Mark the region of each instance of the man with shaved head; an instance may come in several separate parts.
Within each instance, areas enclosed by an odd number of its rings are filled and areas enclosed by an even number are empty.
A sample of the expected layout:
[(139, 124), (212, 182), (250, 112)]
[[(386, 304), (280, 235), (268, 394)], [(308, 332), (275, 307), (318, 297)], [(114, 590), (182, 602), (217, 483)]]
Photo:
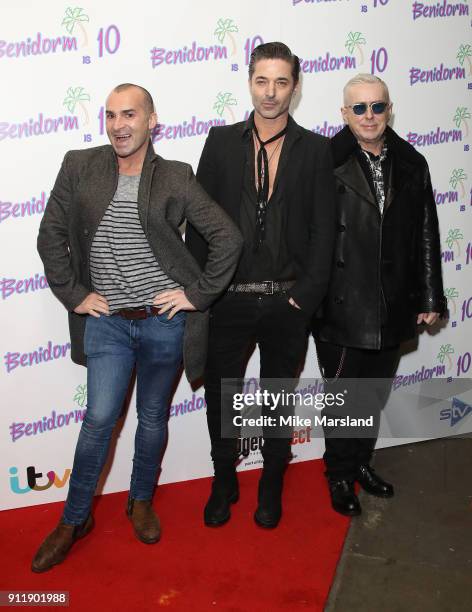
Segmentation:
[[(32, 563), (32, 571), (42, 572), (63, 561), (76, 540), (88, 534), (93, 526), (91, 507), (96, 485), (106, 459), (113, 429), (122, 409), (134, 368), (137, 382), (136, 404), (138, 420), (127, 513), (138, 539), (149, 544), (160, 540), (160, 523), (152, 507), (152, 499), (167, 434), (167, 415), (170, 396), (182, 359), (189, 380), (199, 378), (203, 372), (209, 306), (227, 286), (234, 272), (243, 239), (232, 222), (198, 184), (189, 165), (164, 159), (154, 153), (149, 134), (158, 125), (152, 96), (142, 87), (127, 83), (115, 87), (106, 100), (106, 131), (111, 144), (67, 153), (53, 189), (39, 230), (38, 247), (51, 290), (68, 310), (73, 361), (87, 366), (87, 410), (78, 439), (65, 509), (58, 525), (42, 544)], [(191, 222), (207, 240), (210, 255), (203, 271), (185, 246), (179, 228), (185, 219)]]
[(339, 412), (325, 411), (326, 416), (371, 418), (372, 426), (342, 433), (340, 427), (325, 427), (326, 452), (324, 456), (333, 508), (339, 513), (352, 516), (360, 514), (361, 507), (353, 487), (356, 480), (368, 494), (386, 498), (393, 496), (394, 487), (375, 473), (370, 464), (378, 433), (380, 412), (387, 400), (390, 383), (398, 362), (400, 342), (414, 337), (418, 324), (432, 325), (445, 308), (441, 272), (440, 244), (436, 208), (426, 159), (388, 126), (392, 111), (392, 104), (386, 83), (372, 74), (358, 74), (345, 85), (342, 113), (346, 126), (331, 140), (335, 169), (337, 201), (336, 206), (337, 235), (329, 288), (322, 310), (313, 321), (320, 368), (328, 381), (329, 390), (345, 393), (345, 405)]

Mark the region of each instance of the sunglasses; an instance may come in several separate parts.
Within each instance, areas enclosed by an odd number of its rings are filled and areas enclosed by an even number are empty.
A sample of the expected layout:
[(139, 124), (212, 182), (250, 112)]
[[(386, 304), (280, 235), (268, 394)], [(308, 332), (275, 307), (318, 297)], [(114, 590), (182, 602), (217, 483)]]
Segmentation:
[(370, 108), (374, 114), (383, 114), (386, 110), (389, 105), (385, 102), (373, 102), (368, 104), (366, 103), (357, 103), (352, 105), (348, 105), (347, 108), (351, 108), (354, 114), (359, 116), (365, 114), (368, 108)]

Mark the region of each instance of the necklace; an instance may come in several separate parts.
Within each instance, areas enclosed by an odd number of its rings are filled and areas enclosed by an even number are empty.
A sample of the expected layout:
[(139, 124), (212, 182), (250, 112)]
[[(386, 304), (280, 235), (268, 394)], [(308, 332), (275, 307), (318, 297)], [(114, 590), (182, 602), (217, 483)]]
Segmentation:
[[(268, 158), (268, 164), (270, 164), (271, 160), (283, 141), (284, 139), (283, 137), (278, 140), (277, 144)], [(256, 143), (256, 156), (260, 148), (260, 146), (255, 135), (253, 135), (255, 143)]]

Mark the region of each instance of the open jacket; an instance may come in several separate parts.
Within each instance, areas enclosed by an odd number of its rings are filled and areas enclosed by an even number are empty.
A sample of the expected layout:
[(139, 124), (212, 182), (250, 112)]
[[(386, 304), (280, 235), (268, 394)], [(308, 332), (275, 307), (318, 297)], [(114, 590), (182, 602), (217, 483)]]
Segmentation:
[(386, 194), (383, 216), (357, 157), (358, 143), (347, 125), (331, 141), (335, 168), (337, 233), (328, 294), (314, 321), (315, 335), (321, 340), (345, 346), (369, 349), (379, 349), (384, 346), (393, 346), (415, 335), (417, 314), (423, 312), (444, 312), (445, 308), (441, 271), (440, 241), (436, 208), (426, 159), (387, 126), (386, 141), (391, 162), (389, 176), (385, 184)]
[[(277, 189), (281, 190), (281, 196), (288, 209), (285, 239), (295, 270), (296, 281), (289, 293), (302, 310), (311, 315), (320, 303), (327, 291), (334, 238), (334, 184), (329, 140), (301, 127), (289, 116), (289, 129), (294, 132), (285, 164), (279, 168)], [(234, 221), (239, 226), (244, 173), (247, 152), (248, 122), (240, 122), (232, 125), (211, 128), (202, 153), (197, 173), (198, 180), (209, 194)], [(192, 223), (186, 230), (186, 243), (200, 265), (204, 265), (208, 256), (206, 244)]]
[[(208, 307), (224, 290), (234, 273), (242, 242), (240, 233), (225, 213), (211, 199), (197, 182), (189, 165), (179, 162), (166, 160), (155, 154), (151, 144), (149, 144), (140, 179), (138, 197), (139, 216), (145, 235), (162, 270), (182, 286), (188, 299), (199, 311), (187, 313), (184, 341), (184, 367), (190, 381), (202, 376), (206, 356)], [(86, 316), (72, 312), (92, 290), (89, 266), (90, 250), (95, 233), (116, 189), (118, 181), (118, 166), (115, 153), (109, 144), (84, 150), (70, 151), (66, 154), (46, 208), (39, 230), (38, 250), (44, 264), (46, 276), (52, 291), (68, 310), (73, 361), (86, 366), (86, 358), (83, 351), (83, 339)], [(209, 257), (203, 272), (184, 244), (179, 227), (187, 218), (199, 231), (209, 245)]]

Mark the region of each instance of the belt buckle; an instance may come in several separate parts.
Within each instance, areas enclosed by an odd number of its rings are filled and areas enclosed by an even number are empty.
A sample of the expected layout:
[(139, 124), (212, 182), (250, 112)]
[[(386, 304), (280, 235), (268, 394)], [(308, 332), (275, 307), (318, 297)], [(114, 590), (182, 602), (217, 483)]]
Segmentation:
[(274, 281), (266, 281), (266, 286), (268, 283), (270, 287), (270, 291), (269, 289), (266, 289), (265, 294), (268, 295), (273, 295), (274, 293)]

